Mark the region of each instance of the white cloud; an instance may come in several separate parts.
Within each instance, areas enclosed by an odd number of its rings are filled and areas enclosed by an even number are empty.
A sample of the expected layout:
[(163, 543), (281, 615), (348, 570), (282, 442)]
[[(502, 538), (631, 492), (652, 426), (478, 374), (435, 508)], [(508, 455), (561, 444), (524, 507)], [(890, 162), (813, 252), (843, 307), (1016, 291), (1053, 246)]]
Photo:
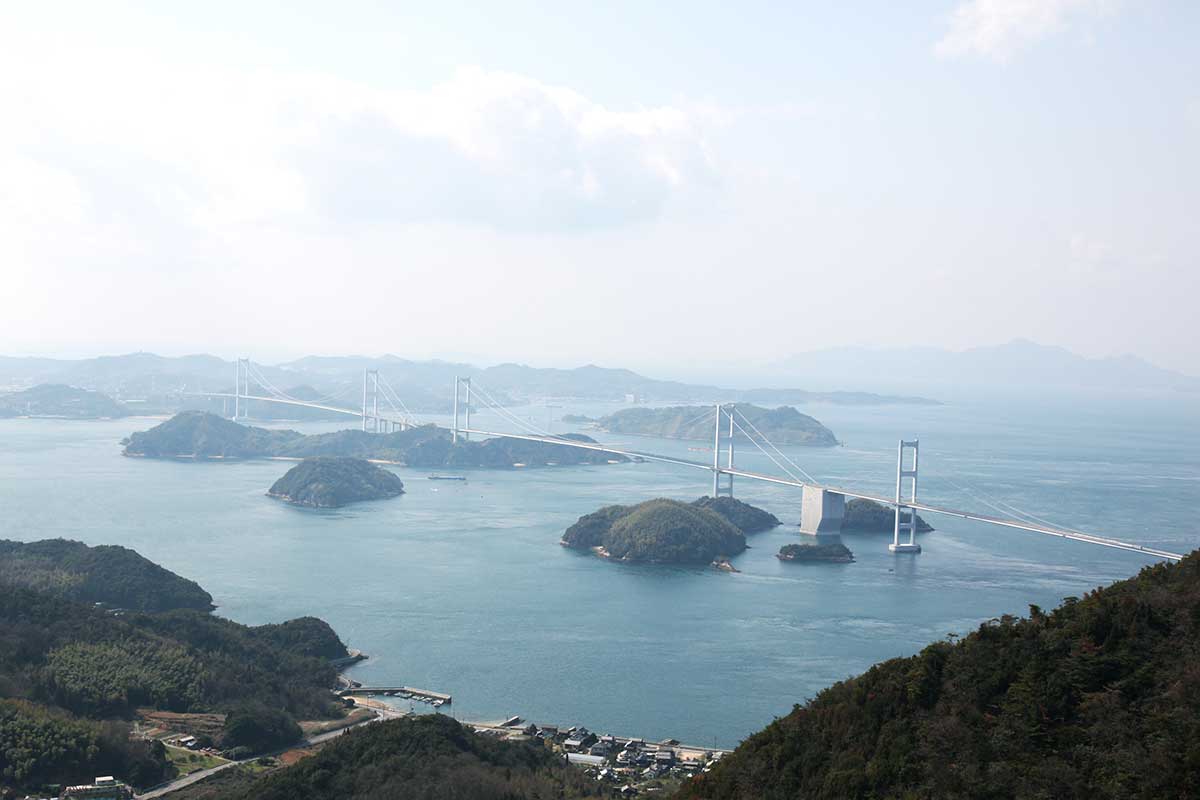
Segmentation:
[(1037, 41), (1067, 28), (1078, 19), (1111, 11), (1119, 0), (967, 0), (955, 9), (950, 20), (950, 29), (936, 45), (935, 50), (940, 56), (952, 57), (973, 55), (1003, 61)]
[(512, 74), (465, 68), (446, 81), (419, 91), (392, 91), (322, 75), (155, 68), (113, 58), (113, 54), (79, 55), (61, 63), (52, 50), (29, 62), (27, 53), (0, 59), (0, 101), (15, 112), (0, 138), (0, 159), (24, 164), (0, 186), (0, 207), (49, 193), (39, 175), (52, 173), (76, 192), (56, 191), (77, 215), (79, 208), (100, 209), (111, 218), (127, 217), (205, 230), (226, 225), (300, 220), (307, 224), (343, 224), (363, 220), (392, 223), (446, 221), (525, 230), (563, 230), (612, 226), (655, 219), (675, 193), (712, 182), (715, 174), (703, 135), (704, 112), (680, 107), (611, 109), (568, 89)]

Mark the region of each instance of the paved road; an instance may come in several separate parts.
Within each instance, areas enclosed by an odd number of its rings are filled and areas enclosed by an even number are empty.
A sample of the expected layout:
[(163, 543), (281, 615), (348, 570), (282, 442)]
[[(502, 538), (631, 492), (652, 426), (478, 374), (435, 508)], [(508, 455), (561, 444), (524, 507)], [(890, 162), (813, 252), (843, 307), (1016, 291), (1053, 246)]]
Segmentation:
[(317, 745), (332, 739), (348, 730), (383, 720), (405, 716), (404, 712), (373, 709), (379, 712), (379, 716), (350, 726), (309, 737), (285, 749), (274, 753), (262, 754), (238, 761), (232, 761), (207, 769), (195, 772), (154, 788), (136, 796), (137, 800), (149, 800), (163, 796), (203, 780), (223, 770), (242, 764), (248, 763), (264, 756), (275, 755), (293, 749)]

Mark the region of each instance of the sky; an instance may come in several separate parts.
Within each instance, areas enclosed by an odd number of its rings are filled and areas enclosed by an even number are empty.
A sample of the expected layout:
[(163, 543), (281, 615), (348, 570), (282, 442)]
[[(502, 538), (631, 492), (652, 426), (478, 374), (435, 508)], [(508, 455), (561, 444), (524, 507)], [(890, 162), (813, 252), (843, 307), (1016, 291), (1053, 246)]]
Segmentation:
[(167, 354), (204, 352), (279, 360), (310, 353), (378, 353), (569, 366), (588, 362), (651, 369), (673, 365), (767, 363), (798, 352), (845, 345), (971, 347), (1025, 337), (1097, 357), (1132, 352), (1167, 367), (1199, 375), (1200, 211), (1200, 3), (1159, 0), (941, 0), (841, 3), (463, 3), (347, 2), (65, 3), (5, 3), (0, 53), (0, 354), (82, 356), (144, 349)]

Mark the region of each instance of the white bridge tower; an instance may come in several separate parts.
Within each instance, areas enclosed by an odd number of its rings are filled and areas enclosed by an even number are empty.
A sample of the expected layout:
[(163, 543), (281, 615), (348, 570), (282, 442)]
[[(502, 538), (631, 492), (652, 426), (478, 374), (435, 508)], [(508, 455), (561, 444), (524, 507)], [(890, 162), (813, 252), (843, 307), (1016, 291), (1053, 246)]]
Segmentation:
[(378, 370), (364, 369), (363, 378), (363, 388), (361, 412), (362, 430), (368, 431), (368, 419), (371, 419), (371, 430), (377, 433), (381, 431), (378, 405), (379, 383)]
[(249, 359), (239, 357), (236, 362), (235, 394), (235, 402), (233, 420), (235, 421), (246, 416), (248, 401), (244, 406), (242, 401), (244, 396), (249, 395)]
[(460, 385), (464, 387), (465, 401), (465, 418), (463, 428), (466, 429), (463, 433), (464, 438), (469, 441), (471, 405), (471, 377), (464, 378), (456, 376), (454, 384), (453, 399), (452, 443), (457, 443), (459, 434), (460, 404)]
[[(915, 509), (904, 503), (904, 480), (910, 480), (907, 503), (915, 505), (917, 493), (919, 440), (908, 441), (900, 440), (898, 448), (897, 472), (895, 502), (894, 539), (888, 550), (894, 553), (921, 553), (921, 546), (915, 542), (917, 515)], [(911, 450), (911, 468), (905, 468), (905, 450)], [(907, 542), (901, 542), (901, 531), (907, 531)]]
[[(712, 494), (714, 498), (725, 495), (733, 498), (733, 474), (722, 470), (720, 465), (722, 441), (722, 431), (726, 430), (726, 444), (727, 456), (725, 469), (732, 470), (734, 465), (734, 405), (717, 403), (715, 407), (716, 413), (713, 452), (713, 483)], [(724, 423), (723, 414), (728, 418), (727, 429)]]

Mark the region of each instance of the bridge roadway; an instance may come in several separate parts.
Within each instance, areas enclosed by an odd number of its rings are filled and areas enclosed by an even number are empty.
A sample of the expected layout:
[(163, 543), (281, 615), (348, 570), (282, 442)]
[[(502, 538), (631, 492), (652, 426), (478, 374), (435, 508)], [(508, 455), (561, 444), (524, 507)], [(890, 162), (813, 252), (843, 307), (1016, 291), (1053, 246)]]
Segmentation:
[[(314, 402), (244, 394), (208, 392), (186, 392), (188, 396), (240, 399), (244, 401), (254, 400), (323, 410), (340, 413), (359, 418), (363, 417), (363, 411)], [(377, 419), (402, 424), (409, 424), (408, 420), (367, 412), (365, 416), (369, 419)]]
[[(722, 467), (693, 460), (611, 447), (598, 443), (589, 443), (557, 437), (495, 432), (460, 428), (459, 432), (485, 436), (504, 437), (562, 445), (705, 470), (776, 484), (800, 488), (811, 487), (854, 498), (868, 500), (887, 506), (896, 506), (896, 499), (819, 484), (805, 482), (733, 468)], [(1139, 553), (1160, 558), (1178, 561), (1183, 555), (1113, 539), (1069, 530), (914, 502), (903, 506), (920, 511), (975, 521)]]
[[(895, 499), (829, 486), (720, 466), (688, 459), (617, 448), (598, 443), (587, 443), (561, 437), (486, 431), (477, 429), (459, 428), (458, 432), (495, 437), (502, 437), (568, 446), (721, 473), (759, 481), (800, 488), (809, 487), (895, 507)], [(964, 519), (1138, 553), (1159, 558), (1178, 561), (1183, 555), (1118, 540), (1050, 526), (913, 502), (904, 505), (919, 511)], [(242, 400), (254, 400), (320, 409), (363, 418), (363, 411), (314, 402), (253, 395), (240, 394)], [(383, 420), (399, 424), (408, 424), (408, 420), (400, 420), (368, 412), (366, 418)], [(193, 392), (188, 394), (195, 396), (238, 398), (238, 394)]]

